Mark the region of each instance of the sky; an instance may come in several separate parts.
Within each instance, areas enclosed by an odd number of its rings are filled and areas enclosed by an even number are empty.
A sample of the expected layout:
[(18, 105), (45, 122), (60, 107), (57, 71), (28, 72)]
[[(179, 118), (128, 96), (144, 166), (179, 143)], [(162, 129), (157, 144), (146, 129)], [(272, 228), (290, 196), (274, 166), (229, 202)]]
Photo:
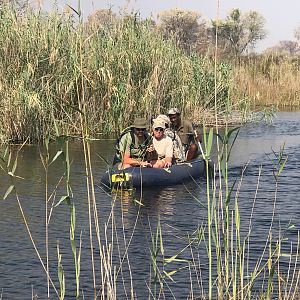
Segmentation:
[[(84, 19), (95, 10), (99, 9), (112, 7), (113, 11), (118, 12), (124, 8), (130, 11), (133, 9), (139, 11), (142, 17), (148, 17), (152, 15), (155, 18), (160, 11), (174, 8), (178, 8), (196, 11), (200, 13), (203, 18), (208, 21), (216, 19), (218, 15), (221, 20), (227, 16), (231, 9), (238, 8), (243, 12), (247, 12), (251, 10), (259, 12), (266, 20), (265, 28), (267, 31), (267, 37), (262, 41), (258, 43), (256, 49), (258, 52), (275, 45), (280, 41), (285, 40), (295, 40), (294, 35), (294, 31), (296, 27), (300, 26), (300, 0), (287, 0), (283, 1), (277, 0), (183, 0), (179, 1), (173, 0), (137, 0), (133, 1), (127, 0), (81, 0), (80, 4)], [(59, 10), (63, 10), (66, 4), (76, 8), (78, 7), (78, 0), (58, 0), (54, 1), (48, 0), (40, 1), (44, 9), (50, 10), (55, 2)], [(219, 6), (219, 14), (218, 11), (218, 4)]]

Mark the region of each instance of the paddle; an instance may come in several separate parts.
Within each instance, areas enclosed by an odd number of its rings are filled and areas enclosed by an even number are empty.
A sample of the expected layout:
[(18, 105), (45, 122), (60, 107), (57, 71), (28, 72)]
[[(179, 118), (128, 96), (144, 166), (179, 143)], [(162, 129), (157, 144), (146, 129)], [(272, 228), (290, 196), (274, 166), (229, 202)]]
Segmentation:
[(195, 138), (196, 142), (197, 141), (199, 149), (200, 149), (201, 154), (203, 158), (204, 160), (205, 158), (205, 157), (202, 146), (199, 140), (197, 140), (198, 134), (196, 130), (194, 130)]
[[(198, 134), (196, 130), (195, 130), (192, 132), (185, 133), (186, 135), (193, 136), (196, 143), (197, 143), (198, 147), (200, 150), (201, 154), (204, 160), (206, 156), (205, 155), (201, 144), (199, 140), (197, 140)], [(209, 159), (210, 161), (210, 158)]]

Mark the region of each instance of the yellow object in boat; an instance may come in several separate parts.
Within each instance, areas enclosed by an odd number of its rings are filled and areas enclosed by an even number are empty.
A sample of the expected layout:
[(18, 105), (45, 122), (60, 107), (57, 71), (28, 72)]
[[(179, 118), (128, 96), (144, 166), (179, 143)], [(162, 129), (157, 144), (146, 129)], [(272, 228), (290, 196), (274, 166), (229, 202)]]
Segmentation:
[(127, 173), (122, 173), (118, 174), (112, 174), (111, 178), (111, 182), (120, 182), (129, 181), (129, 174)]

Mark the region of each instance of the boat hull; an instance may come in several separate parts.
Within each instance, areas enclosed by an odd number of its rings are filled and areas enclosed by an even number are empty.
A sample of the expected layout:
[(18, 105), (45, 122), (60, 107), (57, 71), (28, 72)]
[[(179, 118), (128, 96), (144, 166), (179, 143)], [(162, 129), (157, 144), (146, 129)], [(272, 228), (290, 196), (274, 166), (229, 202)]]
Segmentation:
[(114, 188), (122, 186), (125, 187), (132, 187), (139, 188), (143, 187), (160, 186), (167, 186), (179, 184), (188, 181), (194, 180), (199, 178), (205, 175), (205, 169), (206, 171), (205, 162), (203, 159), (195, 159), (194, 161), (174, 165), (167, 169), (148, 168), (134, 167), (128, 168), (124, 170), (119, 170), (113, 169), (109, 170), (102, 176), (101, 181), (102, 185), (108, 188)]

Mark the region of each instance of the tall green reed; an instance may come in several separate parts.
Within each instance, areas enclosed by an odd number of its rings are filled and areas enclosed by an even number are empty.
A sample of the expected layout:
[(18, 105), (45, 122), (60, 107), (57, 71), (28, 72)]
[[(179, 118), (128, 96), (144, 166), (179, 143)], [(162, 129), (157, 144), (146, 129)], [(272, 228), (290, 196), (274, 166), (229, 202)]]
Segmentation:
[[(49, 299), (50, 288), (50, 284), (55, 293), (59, 298), (59, 293), (50, 275), (49, 269), (48, 254), (49, 256), (48, 247), (48, 226), (49, 218), (48, 211), (49, 210), (45, 209), (45, 234), (46, 256), (46, 262), (44, 262), (40, 253), (40, 249), (38, 249), (36, 242), (33, 237), (27, 218), (24, 211), (23, 206), (18, 190), (18, 180), (23, 180), (25, 179), (17, 174), (17, 170), (19, 155), (20, 152), (26, 143), (26, 140), (17, 150), (15, 154), (8, 146), (1, 157), (1, 163), (0, 167), (3, 172), (9, 177), (10, 184), (5, 193), (2, 199), (6, 200), (9, 196), (9, 195), (13, 195), (16, 200), (27, 232), (36, 254), (40, 262), (42, 267), (46, 274), (47, 280), (47, 295)], [(46, 198), (46, 205), (47, 207), (49, 198)], [(46, 197), (47, 195), (47, 185), (46, 187)], [(46, 154), (46, 162), (48, 156)], [(46, 180), (47, 178), (47, 172), (46, 174)], [(43, 159), (43, 163), (45, 162)]]
[[(288, 159), (284, 154), (284, 146), (279, 153), (274, 153), (274, 172), (275, 186), (273, 198), (273, 207), (269, 230), (266, 234), (266, 242), (260, 253), (251, 253), (250, 245), (253, 238), (253, 217), (255, 202), (260, 185), (261, 167), (259, 169), (257, 185), (254, 196), (252, 210), (248, 213), (250, 214), (248, 231), (244, 232), (247, 225), (240, 215), (239, 202), (247, 165), (243, 169), (239, 179), (233, 179), (229, 177), (230, 154), (240, 128), (234, 128), (227, 131), (223, 137), (219, 134), (214, 136), (222, 140), (219, 158), (218, 160), (221, 177), (219, 178), (215, 169), (212, 178), (208, 176), (213, 172), (207, 172), (205, 188), (207, 219), (192, 235), (187, 238), (187, 246), (171, 257), (166, 256), (166, 249), (162, 252), (164, 261), (171, 265), (177, 261), (177, 257), (191, 248), (191, 260), (194, 265), (195, 274), (208, 274), (207, 280), (199, 279), (198, 286), (194, 287), (192, 293), (196, 294), (200, 289), (203, 299), (258, 299), (263, 298), (270, 299), (283, 297), (283, 288), (286, 294), (296, 295), (298, 290), (299, 265), (297, 266), (299, 245), (296, 246), (297, 251), (295, 256), (292, 249), (290, 254), (283, 251), (281, 247), (285, 235), (281, 231), (276, 239), (273, 226), (277, 200), (277, 193), (281, 175)], [(158, 229), (152, 243), (152, 260), (155, 268), (154, 277), (159, 278), (161, 288), (168, 283), (162, 284), (164, 278), (158, 274), (171, 274), (166, 279), (173, 280), (173, 276), (181, 270), (189, 267), (188, 260), (179, 260), (183, 264), (181, 268), (168, 272), (164, 269), (166, 265), (160, 268), (158, 263), (159, 259), (158, 255), (161, 248), (161, 225), (158, 221)], [(208, 165), (212, 144), (212, 129), (207, 135), (205, 129), (203, 138), (205, 153), (204, 158)], [(285, 257), (290, 257), (290, 268), (283, 270), (279, 260)], [(207, 261), (207, 269), (201, 269), (201, 260)], [(206, 251), (206, 255), (199, 257), (199, 251), (203, 247)], [(264, 277), (267, 283), (264, 287)], [(252, 262), (255, 256), (256, 262)], [(284, 281), (284, 277), (289, 278)], [(199, 261), (195, 260), (197, 256)]]
[[(80, 241), (79, 250), (77, 249), (75, 232), (76, 226), (76, 212), (74, 199), (70, 182), (70, 171), (71, 173), (69, 155), (68, 142), (67, 138), (58, 136), (57, 142), (61, 149), (57, 152), (52, 161), (53, 162), (59, 157), (63, 160), (64, 170), (65, 191), (65, 195), (61, 197), (55, 207), (59, 206), (61, 203), (66, 202), (69, 208), (70, 214), (70, 238), (71, 248), (73, 256), (75, 269), (75, 277), (76, 287), (75, 296), (78, 300), (80, 293), (80, 275), (81, 253), (81, 233), (80, 236)], [(64, 280), (62, 265), (61, 260), (61, 256), (59, 253), (59, 245), (57, 246), (58, 256), (58, 274), (61, 290), (61, 296), (63, 296), (65, 287)]]
[(153, 114), (165, 112), (170, 106), (180, 106), (186, 114), (190, 114), (195, 110), (208, 109), (212, 107), (214, 91), (213, 78), (218, 75), (220, 84), (217, 89), (219, 108), (223, 108), (230, 82), (230, 67), (225, 64), (220, 64), (217, 74), (214, 73), (213, 64), (209, 58), (195, 55), (188, 56), (180, 51), (172, 41), (165, 41), (150, 21), (142, 21), (138, 15), (121, 16), (106, 27), (91, 28), (82, 21), (75, 20), (73, 16), (67, 13), (60, 14), (29, 11), (20, 16), (11, 8), (4, 6), (1, 13), (0, 37), (3, 42), (0, 52), (0, 96), (2, 103), (1, 126), (1, 136), (4, 140), (21, 141), (28, 137), (32, 140), (41, 140), (47, 136), (55, 136), (53, 118), (57, 119), (57, 124), (62, 134), (81, 136), (80, 113), (77, 103), (78, 98), (85, 93), (86, 113), (90, 116), (87, 124), (90, 135), (97, 137), (108, 133), (117, 132), (129, 125), (135, 113), (147, 117), (150, 110)]
[[(83, 141), (89, 218), (90, 242), (94, 298), (96, 300), (98, 283), (102, 286), (101, 299), (108, 297), (117, 299), (116, 282), (117, 278), (112, 261), (112, 254), (114, 250), (114, 237), (108, 234), (108, 227), (114, 228), (113, 207), (111, 218), (106, 224), (104, 238), (101, 236), (94, 184), (94, 178), (91, 157), (90, 138), (94, 133), (118, 130), (131, 120), (124, 112), (131, 111), (139, 104), (136, 112), (143, 113), (150, 110), (157, 112), (171, 105), (183, 106), (187, 112), (199, 105), (210, 106), (212, 95), (217, 96), (212, 88), (214, 78), (210, 61), (194, 57), (186, 57), (171, 44), (164, 42), (148, 29), (147, 24), (140, 24), (137, 19), (129, 18), (125, 21), (113, 25), (113, 30), (102, 30), (92, 35), (66, 16), (27, 15), (20, 21), (7, 10), (1, 33), (8, 41), (3, 51), (10, 58), (14, 58), (21, 74), (19, 79), (13, 71), (8, 72), (9, 80), (3, 76), (5, 84), (12, 83), (17, 92), (10, 94), (1, 90), (9, 105), (5, 115), (8, 135), (12, 140), (22, 140), (26, 135), (35, 140), (49, 135), (61, 136), (65, 146), (53, 157), (52, 162), (61, 156), (65, 169), (65, 185), (66, 195), (62, 197), (58, 204), (66, 200), (70, 208), (70, 235), (72, 251), (76, 268), (76, 296), (79, 296), (80, 276), (80, 249), (78, 256), (75, 243), (75, 208), (69, 183), (70, 167), (67, 148), (68, 144), (63, 135), (80, 133)], [(280, 269), (279, 258), (283, 256), (280, 250), (280, 238), (276, 249), (272, 248), (271, 233), (265, 247), (269, 249), (267, 263), (263, 263), (263, 256), (251, 272), (245, 253), (250, 240), (251, 226), (246, 240), (241, 238), (241, 223), (238, 204), (239, 190), (242, 184), (242, 177), (235, 192), (235, 181), (230, 187), (230, 179), (228, 175), (228, 166), (231, 149), (230, 139), (235, 130), (227, 130), (222, 142), (223, 148), (218, 159), (218, 171), (221, 176), (217, 177), (216, 169), (213, 178), (206, 177), (207, 217), (207, 226), (199, 228), (197, 237), (193, 236), (186, 248), (191, 248), (191, 252), (195, 251), (193, 240), (198, 246), (205, 240), (209, 265), (208, 290), (201, 294), (206, 298), (251, 298), (253, 286), (260, 273), (268, 272), (268, 285), (265, 295), (271, 298), (276, 265)], [(158, 295), (162, 295), (163, 283), (171, 279), (178, 269), (167, 272), (164, 264), (160, 273), (157, 261), (160, 252), (166, 265), (179, 260), (178, 256), (181, 251), (167, 259), (165, 255), (160, 224), (152, 242), (152, 257), (155, 280), (159, 282), (160, 288)], [(66, 288), (61, 256), (58, 244), (57, 249), (60, 292), (56, 290), (50, 277), (48, 266), (39, 257), (47, 276), (48, 285), (53, 287), (60, 299), (64, 298)], [(22, 211), (15, 184), (17, 163), (10, 154), (7, 159), (2, 159), (4, 169), (12, 181), (4, 197), (14, 192)], [(215, 109), (224, 108), (223, 97), (227, 95), (227, 83), (229, 67), (220, 65), (223, 69), (218, 78), (221, 82), (216, 91), (222, 96)], [(212, 144), (212, 130), (204, 136), (206, 169), (208, 174), (208, 165)], [(280, 155), (274, 175), (277, 183), (286, 161)], [(285, 292), (292, 295), (292, 285), (299, 280), (292, 279), (290, 287), (286, 282)], [(47, 171), (50, 158), (47, 153), (43, 159), (47, 178)], [(24, 111), (26, 116), (34, 120), (33, 127), (22, 118)], [(28, 43), (29, 27), (33, 32), (32, 44)], [(101, 274), (96, 274), (95, 266), (99, 262)], [(19, 21), (28, 26), (19, 29)], [(97, 248), (98, 257), (94, 257), (94, 248)], [(10, 59), (3, 59), (2, 64), (8, 63)], [(48, 197), (47, 188), (44, 195), (47, 202)], [(121, 115), (126, 116), (121, 120), (117, 120)], [(18, 41), (22, 47), (17, 50)], [(198, 92), (203, 88), (204, 95)], [(132, 289), (129, 295), (134, 298)], [(20, 40), (20, 31), (24, 40)], [(281, 280), (278, 270), (278, 282)], [(217, 294), (213, 292), (217, 285)], [(233, 209), (230, 208), (234, 198)], [(96, 242), (93, 236), (96, 231)], [(206, 81), (207, 73), (210, 80)]]

